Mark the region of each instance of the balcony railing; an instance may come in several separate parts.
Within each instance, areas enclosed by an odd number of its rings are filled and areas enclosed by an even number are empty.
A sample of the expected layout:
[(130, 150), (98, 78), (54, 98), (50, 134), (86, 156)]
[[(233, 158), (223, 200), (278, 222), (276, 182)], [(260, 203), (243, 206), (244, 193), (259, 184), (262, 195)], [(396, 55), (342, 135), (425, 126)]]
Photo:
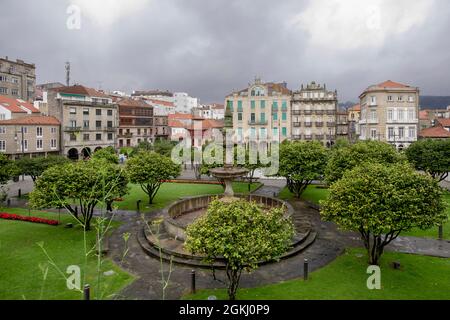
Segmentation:
[(318, 140), (323, 140), (325, 136), (323, 135), (317, 135), (314, 137)]
[(267, 125), (268, 123), (269, 122), (265, 120), (263, 121), (249, 120), (248, 123), (250, 125)]
[(305, 122), (305, 127), (312, 127), (312, 122)]
[(328, 115), (335, 115), (336, 111), (334, 110), (327, 110), (326, 113)]
[(78, 132), (82, 130), (82, 127), (74, 127), (70, 126), (72, 127), (66, 127), (65, 126), (64, 131), (69, 132)]
[(324, 123), (322, 122), (316, 122), (316, 127), (323, 127)]
[(292, 139), (297, 140), (301, 140), (302, 136), (300, 135), (292, 135)]
[(111, 132), (115, 132), (117, 128), (115, 127), (104, 127), (104, 131)]
[(304, 114), (307, 115), (312, 115), (312, 111), (310, 110), (304, 110)]
[(305, 135), (304, 138), (306, 140), (312, 140), (313, 139), (312, 135)]
[(295, 115), (301, 115), (301, 110), (292, 110), (292, 114)]
[(133, 133), (122, 133), (124, 134), (120, 134), (119, 133), (118, 138), (131, 138), (133, 137)]
[(325, 112), (322, 110), (316, 110), (316, 115), (323, 115)]
[(295, 127), (301, 127), (301, 122), (294, 122), (293, 125)]
[(335, 127), (336, 125), (336, 123), (334, 122), (327, 122), (327, 126), (330, 127)]

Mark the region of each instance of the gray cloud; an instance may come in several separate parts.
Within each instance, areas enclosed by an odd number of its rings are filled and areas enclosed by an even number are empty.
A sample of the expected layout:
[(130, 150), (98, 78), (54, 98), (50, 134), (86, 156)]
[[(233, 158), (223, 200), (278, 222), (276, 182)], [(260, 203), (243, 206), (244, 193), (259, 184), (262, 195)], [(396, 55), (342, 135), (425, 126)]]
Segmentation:
[[(390, 79), (419, 86), (423, 94), (442, 95), (450, 94), (449, 52), (450, 2), (443, 0), (422, 0), (393, 2), (384, 0), (367, 0), (375, 9), (379, 8), (379, 26), (372, 31), (366, 24), (371, 18), (363, 7), (350, 4), (353, 0), (310, 1), (226, 0), (89, 0), (58, 1), (52, 0), (2, 0), (0, 15), (0, 27), (3, 31), (0, 49), (0, 55), (36, 63), (38, 82), (64, 81), (64, 64), (67, 60), (72, 62), (72, 79), (91, 87), (126, 91), (157, 88), (188, 92), (206, 102), (223, 101), (224, 96), (234, 89), (242, 88), (257, 75), (268, 81), (287, 81), (290, 88), (295, 90), (300, 84), (314, 80), (337, 89), (341, 100), (356, 100), (360, 92), (368, 85)], [(68, 30), (66, 9), (72, 2), (82, 4), (82, 30)]]

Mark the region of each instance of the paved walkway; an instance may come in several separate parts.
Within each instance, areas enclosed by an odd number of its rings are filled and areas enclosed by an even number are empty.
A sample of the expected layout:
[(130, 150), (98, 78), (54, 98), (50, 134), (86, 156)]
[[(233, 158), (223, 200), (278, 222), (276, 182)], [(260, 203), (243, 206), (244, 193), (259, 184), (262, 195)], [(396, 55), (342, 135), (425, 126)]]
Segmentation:
[(386, 249), (390, 250), (403, 253), (407, 253), (423, 255), (445, 258), (450, 258), (450, 241), (442, 240), (438, 240), (422, 238), (414, 237), (404, 237), (400, 236), (389, 245)]

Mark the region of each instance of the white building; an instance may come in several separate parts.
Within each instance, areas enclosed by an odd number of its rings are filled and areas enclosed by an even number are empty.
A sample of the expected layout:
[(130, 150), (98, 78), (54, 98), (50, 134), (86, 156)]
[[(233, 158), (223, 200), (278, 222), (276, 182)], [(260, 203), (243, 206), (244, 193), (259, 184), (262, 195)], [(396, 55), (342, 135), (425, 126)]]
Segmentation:
[(192, 112), (192, 110), (198, 106), (198, 99), (196, 98), (190, 97), (187, 93), (179, 92), (175, 92), (173, 96), (174, 100), (173, 102), (175, 106), (176, 112), (183, 113), (187, 114)]

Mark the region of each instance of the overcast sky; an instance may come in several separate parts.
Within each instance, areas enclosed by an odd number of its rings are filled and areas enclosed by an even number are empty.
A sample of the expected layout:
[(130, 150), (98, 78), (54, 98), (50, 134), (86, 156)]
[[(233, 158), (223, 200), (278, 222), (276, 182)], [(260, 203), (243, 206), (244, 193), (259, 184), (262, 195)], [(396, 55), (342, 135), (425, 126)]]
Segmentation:
[[(38, 82), (65, 81), (64, 61), (70, 61), (72, 66), (72, 81), (96, 88), (126, 91), (149, 89), (164, 89), (187, 92), (200, 98), (202, 102), (223, 102), (225, 96), (233, 90), (243, 88), (257, 76), (266, 81), (287, 81), (290, 89), (298, 89), (301, 83), (313, 81), (327, 84), (328, 88), (338, 90), (340, 101), (356, 101), (363, 88), (388, 79), (420, 87), (423, 95), (450, 95), (450, 1), (445, 0), (251, 0), (5, 0), (0, 0), (0, 55), (36, 63)], [(77, 26), (74, 15), (66, 13), (70, 5), (77, 5), (81, 10), (80, 29), (67, 28)]]

